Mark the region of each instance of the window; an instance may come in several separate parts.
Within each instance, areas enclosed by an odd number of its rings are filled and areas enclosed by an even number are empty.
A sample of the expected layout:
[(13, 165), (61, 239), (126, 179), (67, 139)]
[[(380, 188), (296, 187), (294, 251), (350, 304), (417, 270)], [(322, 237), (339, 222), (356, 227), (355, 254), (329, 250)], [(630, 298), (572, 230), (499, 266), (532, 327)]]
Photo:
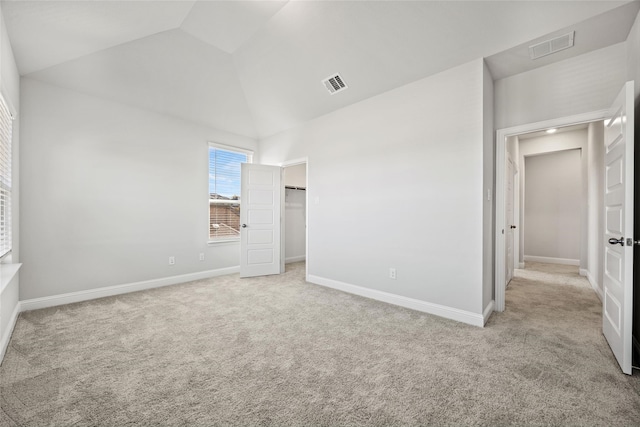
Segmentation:
[(240, 233), (240, 219), (241, 163), (250, 163), (252, 159), (252, 152), (209, 143), (209, 241), (238, 240)]
[(12, 152), (12, 122), (13, 118), (7, 105), (3, 97), (0, 95), (0, 257), (4, 256), (10, 252), (12, 248), (11, 221), (11, 199), (12, 189), (11, 174)]

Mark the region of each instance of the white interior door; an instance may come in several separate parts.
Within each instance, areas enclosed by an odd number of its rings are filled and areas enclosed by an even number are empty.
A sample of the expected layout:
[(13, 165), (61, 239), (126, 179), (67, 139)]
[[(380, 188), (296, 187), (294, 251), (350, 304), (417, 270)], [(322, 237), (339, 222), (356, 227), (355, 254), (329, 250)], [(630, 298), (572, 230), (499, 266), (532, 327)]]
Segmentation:
[(509, 284), (513, 277), (514, 267), (514, 230), (516, 226), (514, 224), (514, 183), (515, 169), (512, 160), (507, 158), (506, 185), (505, 205), (506, 207), (505, 217), (506, 229), (506, 243), (505, 280), (505, 286)]
[(240, 218), (241, 226), (240, 240), (241, 244), (240, 269), (240, 277), (246, 277), (279, 274), (283, 265), (281, 254), (281, 216), (282, 200), (281, 167), (243, 163), (241, 171), (241, 205)]
[(634, 152), (634, 127), (633, 82), (627, 82), (625, 86), (616, 99), (605, 122), (605, 222), (604, 265), (603, 332), (614, 354), (624, 373), (631, 374), (632, 342), (633, 254), (634, 243), (633, 216)]

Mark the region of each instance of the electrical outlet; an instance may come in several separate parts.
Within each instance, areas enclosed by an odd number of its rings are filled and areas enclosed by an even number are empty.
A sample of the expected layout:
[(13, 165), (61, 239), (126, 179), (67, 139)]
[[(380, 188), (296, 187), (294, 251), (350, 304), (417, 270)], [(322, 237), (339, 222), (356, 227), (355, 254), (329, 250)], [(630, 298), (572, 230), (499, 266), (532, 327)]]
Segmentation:
[(204, 253), (200, 253), (199, 255), (199, 259), (200, 261), (204, 261), (205, 259), (205, 255)]
[(389, 268), (389, 278), (392, 279), (396, 279), (396, 269), (394, 268)]
[(169, 265), (175, 265), (175, 258), (174, 256), (170, 256), (169, 259)]

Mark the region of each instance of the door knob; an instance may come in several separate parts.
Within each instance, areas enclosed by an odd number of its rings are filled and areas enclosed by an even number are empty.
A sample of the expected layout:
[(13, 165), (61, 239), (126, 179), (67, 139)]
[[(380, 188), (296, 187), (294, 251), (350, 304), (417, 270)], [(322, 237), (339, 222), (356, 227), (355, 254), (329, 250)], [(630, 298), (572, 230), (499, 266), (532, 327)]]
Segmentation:
[(612, 245), (619, 244), (622, 246), (624, 246), (624, 237), (622, 237), (618, 239), (612, 238), (611, 237), (608, 241), (608, 243)]
[(510, 228), (512, 229), (516, 229), (517, 228), (516, 225), (511, 225)]
[(241, 228), (245, 228), (248, 226), (245, 224), (240, 225), (243, 227)]

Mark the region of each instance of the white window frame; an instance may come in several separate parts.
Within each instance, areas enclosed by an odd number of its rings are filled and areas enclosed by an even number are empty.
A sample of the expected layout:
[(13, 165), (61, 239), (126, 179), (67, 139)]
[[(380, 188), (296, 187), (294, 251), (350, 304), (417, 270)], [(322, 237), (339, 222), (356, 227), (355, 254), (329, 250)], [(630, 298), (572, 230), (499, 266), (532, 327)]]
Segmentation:
[[(210, 208), (211, 204), (220, 204), (229, 203), (229, 201), (211, 199), (209, 191), (209, 182), (207, 179), (207, 197), (209, 201), (208, 208), (208, 223), (207, 228), (208, 244), (213, 245), (224, 243), (232, 243), (240, 241), (240, 236), (230, 236), (222, 238), (211, 239), (211, 227)], [(207, 155), (207, 159), (209, 159), (209, 149), (211, 148), (223, 150), (246, 155), (248, 164), (253, 162), (254, 151), (241, 148), (209, 141), (208, 144)], [(208, 177), (210, 176), (211, 172), (209, 161), (207, 161), (208, 173)], [(233, 204), (239, 204), (241, 207), (242, 200), (237, 201), (233, 201)]]
[(13, 236), (13, 191), (12, 186), (13, 176), (13, 123), (16, 117), (15, 110), (7, 97), (4, 90), (0, 90), (0, 109), (6, 113), (9, 127), (2, 136), (2, 129), (0, 126), (0, 138), (6, 139), (6, 148), (2, 148), (3, 143), (0, 143), (0, 175), (7, 175), (8, 179), (0, 179), (0, 191), (5, 192), (5, 196), (4, 212), (0, 213), (3, 217), (5, 221), (0, 221), (0, 262), (4, 263), (11, 262), (11, 255), (13, 247), (12, 240)]

